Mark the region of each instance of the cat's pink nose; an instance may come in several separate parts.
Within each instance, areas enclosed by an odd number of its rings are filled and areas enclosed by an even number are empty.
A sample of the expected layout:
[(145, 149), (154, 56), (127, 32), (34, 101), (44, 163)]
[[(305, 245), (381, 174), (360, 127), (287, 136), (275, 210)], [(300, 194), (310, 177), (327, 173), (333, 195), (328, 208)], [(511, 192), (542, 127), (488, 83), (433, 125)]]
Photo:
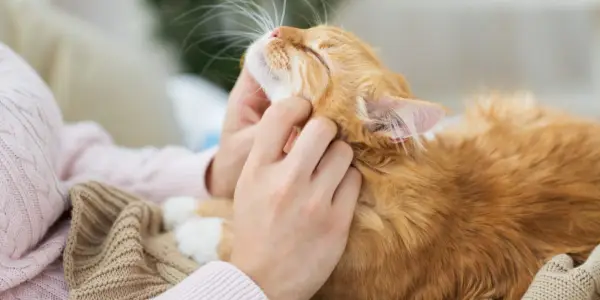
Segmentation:
[(280, 28), (278, 28), (274, 29), (271, 33), (271, 37), (276, 38), (278, 38), (280, 35)]

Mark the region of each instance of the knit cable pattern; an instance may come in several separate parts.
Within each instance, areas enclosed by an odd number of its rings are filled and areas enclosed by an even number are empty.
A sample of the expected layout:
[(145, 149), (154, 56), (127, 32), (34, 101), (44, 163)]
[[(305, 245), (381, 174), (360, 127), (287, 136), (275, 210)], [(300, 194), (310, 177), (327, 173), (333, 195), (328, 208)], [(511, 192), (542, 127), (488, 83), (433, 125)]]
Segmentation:
[[(55, 174), (55, 164), (59, 149), (58, 136), (62, 123), (60, 113), (54, 103), (51, 93), (42, 81), (30, 67), (6, 47), (0, 44), (0, 246), (0, 293), (31, 280), (41, 285), (55, 274), (50, 266), (61, 254), (64, 247), (66, 226), (64, 222), (52, 227), (68, 206), (62, 186)], [(44, 291), (44, 299), (59, 299), (66, 293), (62, 290), (55, 293)], [(18, 291), (12, 291), (9, 295), (0, 294), (0, 298), (17, 298)], [(28, 295), (39, 294), (31, 289)]]

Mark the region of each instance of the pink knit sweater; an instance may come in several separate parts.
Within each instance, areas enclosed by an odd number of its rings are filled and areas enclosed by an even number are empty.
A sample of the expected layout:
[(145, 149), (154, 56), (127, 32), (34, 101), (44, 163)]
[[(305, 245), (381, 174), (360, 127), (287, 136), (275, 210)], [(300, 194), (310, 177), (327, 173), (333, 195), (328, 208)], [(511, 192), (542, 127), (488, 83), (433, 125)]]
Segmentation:
[[(63, 124), (60, 112), (49, 89), (28, 65), (4, 45), (0, 44), (0, 299), (67, 299), (68, 291), (62, 271), (61, 254), (64, 249), (69, 223), (61, 217), (70, 207), (67, 191), (71, 185), (91, 180), (95, 180), (111, 184), (156, 202), (171, 196), (192, 195), (205, 199), (208, 195), (203, 183), (204, 174), (215, 150), (197, 154), (182, 148), (170, 147), (162, 149), (126, 149), (114, 145), (109, 135), (93, 122), (70, 125)], [(205, 265), (181, 283), (162, 295), (157, 299), (267, 299), (259, 287), (239, 270), (227, 263), (218, 262)]]

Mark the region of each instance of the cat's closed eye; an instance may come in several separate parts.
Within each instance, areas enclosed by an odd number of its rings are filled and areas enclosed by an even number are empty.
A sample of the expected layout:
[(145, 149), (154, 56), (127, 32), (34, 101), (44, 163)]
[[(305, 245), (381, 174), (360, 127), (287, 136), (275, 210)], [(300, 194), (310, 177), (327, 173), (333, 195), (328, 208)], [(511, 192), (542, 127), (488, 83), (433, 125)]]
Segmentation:
[(324, 42), (318, 45), (319, 50), (320, 49), (323, 50), (331, 48), (335, 47), (334, 46), (334, 44), (329, 42)]
[(320, 61), (320, 63), (327, 67), (327, 65), (325, 61), (321, 55), (316, 51), (312, 48), (308, 46), (302, 46), (302, 49), (307, 53), (311, 55)]

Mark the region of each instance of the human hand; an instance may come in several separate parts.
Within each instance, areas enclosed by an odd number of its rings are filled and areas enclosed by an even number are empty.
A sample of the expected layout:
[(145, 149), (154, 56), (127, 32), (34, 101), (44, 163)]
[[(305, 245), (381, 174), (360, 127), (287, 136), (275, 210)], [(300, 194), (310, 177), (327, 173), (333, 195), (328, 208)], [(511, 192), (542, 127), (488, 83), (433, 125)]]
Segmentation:
[(336, 266), (346, 246), (349, 229), (362, 181), (360, 173), (350, 166), (353, 156), (351, 148), (345, 142), (333, 141), (337, 128), (331, 120), (320, 118), (310, 120), (303, 129), (286, 156), (282, 150), (287, 143), (295, 125), (303, 124), (312, 112), (309, 101), (294, 98), (279, 102), (270, 107), (257, 127), (256, 140), (240, 177), (235, 194), (233, 226), (233, 244), (230, 262), (254, 280), (271, 300), (309, 299), (326, 281)]
[(206, 185), (210, 194), (215, 197), (232, 198), (241, 170), (247, 158), (253, 143), (256, 129), (256, 124), (261, 118), (263, 113), (269, 107), (270, 102), (260, 87), (245, 68), (243, 69), (229, 97), (226, 115), (221, 135), (221, 141), (217, 152), (210, 166), (206, 173)]

